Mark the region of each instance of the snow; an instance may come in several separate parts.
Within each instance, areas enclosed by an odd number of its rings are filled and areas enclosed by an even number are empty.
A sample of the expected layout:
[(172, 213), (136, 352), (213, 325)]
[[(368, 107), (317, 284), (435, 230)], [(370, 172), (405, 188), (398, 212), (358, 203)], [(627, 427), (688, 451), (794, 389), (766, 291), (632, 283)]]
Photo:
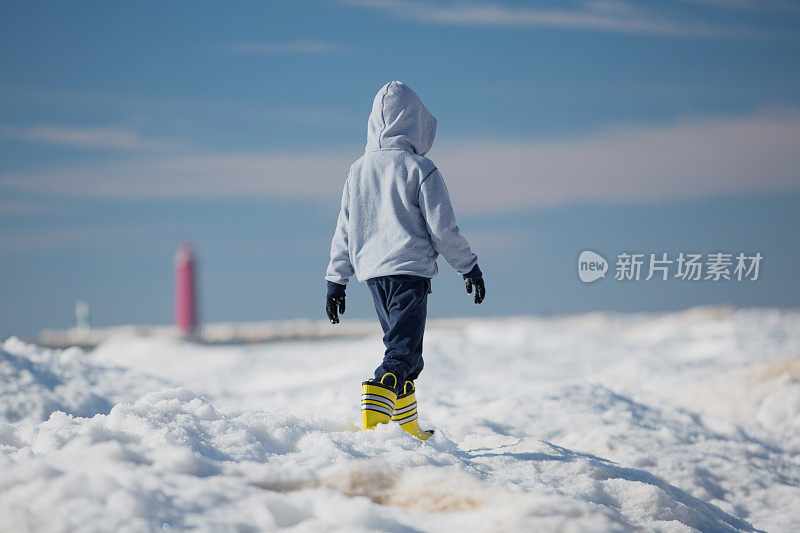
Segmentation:
[(426, 369), (417, 384), (422, 426), (438, 430), (426, 443), (412, 438), (395, 425), (359, 432), (359, 382), (370, 374), (383, 350), (378, 336), (307, 341), (298, 340), (246, 346), (206, 346), (170, 339), (117, 336), (93, 351), (44, 349), (9, 338), (0, 349), (0, 531), (151, 531), (155, 529), (233, 531), (288, 529), (295, 531), (512, 531), (628, 531), (640, 528), (659, 531), (798, 531), (800, 520), (800, 311), (703, 308), (668, 314), (592, 314), (561, 317), (518, 317), (466, 322), (462, 329), (428, 330), (425, 343)]

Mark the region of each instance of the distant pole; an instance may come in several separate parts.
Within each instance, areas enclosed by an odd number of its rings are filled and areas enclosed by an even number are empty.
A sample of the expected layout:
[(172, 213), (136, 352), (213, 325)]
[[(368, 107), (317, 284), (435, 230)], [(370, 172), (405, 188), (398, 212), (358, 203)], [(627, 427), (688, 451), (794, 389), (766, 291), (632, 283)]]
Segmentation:
[(174, 257), (175, 273), (175, 324), (184, 336), (191, 336), (196, 333), (197, 325), (197, 306), (195, 272), (195, 261), (193, 255), (193, 245), (189, 242), (184, 242), (179, 247)]
[(77, 301), (75, 306), (76, 324), (76, 329), (83, 332), (90, 330), (90, 309), (88, 304), (84, 301)]

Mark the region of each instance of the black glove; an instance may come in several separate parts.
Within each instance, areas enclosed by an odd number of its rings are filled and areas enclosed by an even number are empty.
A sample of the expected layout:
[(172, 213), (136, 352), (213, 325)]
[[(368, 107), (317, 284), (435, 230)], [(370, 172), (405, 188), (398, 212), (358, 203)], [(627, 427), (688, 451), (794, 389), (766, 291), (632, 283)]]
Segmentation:
[(474, 300), (475, 304), (480, 304), (484, 300), (485, 294), (485, 287), (484, 282), (482, 276), (474, 280), (470, 280), (468, 277), (465, 281), (466, 285), (466, 292), (471, 295), (474, 287), (475, 291)]
[(481, 271), (477, 264), (476, 264), (470, 272), (464, 275), (466, 287), (466, 292), (471, 295), (473, 291), (473, 286), (475, 291), (474, 300), (475, 304), (479, 304), (485, 299), (485, 287)]
[(328, 294), (326, 298), (326, 312), (328, 317), (332, 324), (335, 324), (339, 323), (339, 313), (345, 314), (345, 300), (346, 298), (344, 294), (340, 295)]

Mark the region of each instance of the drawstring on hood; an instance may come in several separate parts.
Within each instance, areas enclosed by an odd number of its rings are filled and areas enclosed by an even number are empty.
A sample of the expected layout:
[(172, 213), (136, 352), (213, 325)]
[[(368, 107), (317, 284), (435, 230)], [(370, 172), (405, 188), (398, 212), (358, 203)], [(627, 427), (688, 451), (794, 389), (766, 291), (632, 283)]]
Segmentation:
[(436, 118), (426, 108), (419, 97), (410, 87), (399, 81), (392, 81), (381, 88), (374, 100), (368, 124), (366, 151), (382, 149), (404, 149), (420, 155), (424, 155), (432, 148), (438, 123)]

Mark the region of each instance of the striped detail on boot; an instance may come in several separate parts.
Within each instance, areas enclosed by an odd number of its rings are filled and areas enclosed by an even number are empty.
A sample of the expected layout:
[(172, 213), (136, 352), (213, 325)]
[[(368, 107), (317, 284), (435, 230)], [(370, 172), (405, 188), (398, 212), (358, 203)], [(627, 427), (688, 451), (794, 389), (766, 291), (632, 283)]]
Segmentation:
[(421, 429), (418, 422), (417, 402), (415, 396), (415, 388), (413, 382), (406, 381), (403, 388), (403, 393), (397, 397), (393, 414), (391, 420), (400, 424), (403, 430), (423, 440), (427, 440), (433, 433), (433, 430), (426, 431)]
[[(380, 423), (389, 423), (394, 410), (397, 397), (395, 390), (397, 382), (396, 377), (392, 373), (387, 373), (378, 381), (370, 380), (362, 382), (361, 406), (362, 422), (362, 429), (373, 429)], [(389, 386), (385, 381), (391, 381), (393, 386)]]

